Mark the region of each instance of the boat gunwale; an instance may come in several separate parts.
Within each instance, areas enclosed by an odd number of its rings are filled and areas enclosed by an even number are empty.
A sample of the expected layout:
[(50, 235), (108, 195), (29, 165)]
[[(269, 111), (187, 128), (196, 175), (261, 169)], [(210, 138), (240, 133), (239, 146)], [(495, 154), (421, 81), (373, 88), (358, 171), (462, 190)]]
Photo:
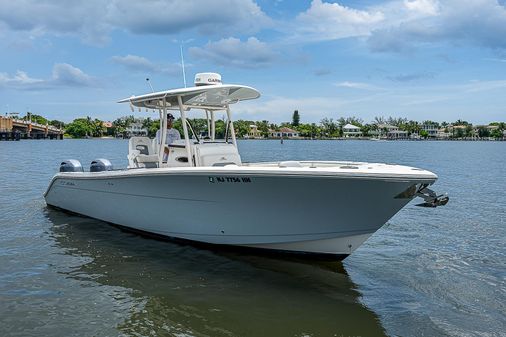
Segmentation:
[[(432, 184), (439, 178), (434, 173), (425, 170), (415, 171), (416, 173), (410, 174), (386, 172), (382, 173), (371, 173), (346, 170), (341, 172), (333, 170), (317, 170), (307, 167), (266, 167), (266, 170), (259, 171), (257, 166), (252, 170), (250, 166), (246, 165), (242, 166), (206, 167), (177, 167), (155, 168), (122, 169), (118, 170), (97, 172), (59, 172), (53, 176), (43, 197), (46, 197), (56, 180), (61, 179), (92, 180), (121, 179), (148, 176), (175, 176), (179, 175), (192, 176), (206, 176), (218, 174), (228, 176), (271, 177), (274, 172), (276, 177), (293, 178), (347, 179), (386, 180), (392, 182), (402, 182), (425, 183)], [(408, 168), (408, 166), (402, 166)]]

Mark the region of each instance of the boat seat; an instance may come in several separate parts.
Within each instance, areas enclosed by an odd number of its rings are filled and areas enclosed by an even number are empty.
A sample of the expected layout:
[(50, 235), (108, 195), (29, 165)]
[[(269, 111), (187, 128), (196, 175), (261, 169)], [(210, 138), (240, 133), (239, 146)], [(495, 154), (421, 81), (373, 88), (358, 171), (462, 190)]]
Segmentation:
[(139, 154), (145, 155), (149, 155), (149, 150), (147, 145), (139, 144), (138, 143), (135, 147), (137, 148), (135, 149), (139, 151)]
[(145, 163), (154, 162), (158, 162), (158, 155), (152, 154), (154, 155), (148, 155), (140, 154), (136, 156), (135, 160), (139, 163)]
[(129, 161), (129, 167), (134, 168), (148, 168), (157, 167), (158, 163), (158, 156), (154, 150), (151, 138), (145, 137), (131, 137), (129, 141), (129, 153), (128, 157)]

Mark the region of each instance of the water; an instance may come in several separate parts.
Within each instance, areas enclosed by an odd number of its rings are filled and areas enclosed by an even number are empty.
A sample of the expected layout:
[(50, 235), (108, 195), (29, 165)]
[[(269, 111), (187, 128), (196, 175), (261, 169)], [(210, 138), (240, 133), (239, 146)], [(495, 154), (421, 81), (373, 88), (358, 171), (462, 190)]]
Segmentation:
[(436, 172), (440, 178), (434, 187), (439, 191), (447, 191), (451, 198), (447, 206), (435, 209), (420, 208), (410, 204), (344, 262), (302, 260), (295, 258), (258, 255), (230, 250), (218, 251), (139, 237), (92, 219), (72, 215), (46, 208), (42, 195), (61, 159), (76, 158), (86, 164), (98, 157), (109, 158), (117, 168), (126, 166), (127, 143), (118, 139), (0, 142), (0, 336), (404, 336), (506, 336), (506, 142), (383, 142), (361, 141), (284, 141), (243, 141), (239, 144), (244, 162), (295, 159), (348, 160), (386, 162), (418, 166)]

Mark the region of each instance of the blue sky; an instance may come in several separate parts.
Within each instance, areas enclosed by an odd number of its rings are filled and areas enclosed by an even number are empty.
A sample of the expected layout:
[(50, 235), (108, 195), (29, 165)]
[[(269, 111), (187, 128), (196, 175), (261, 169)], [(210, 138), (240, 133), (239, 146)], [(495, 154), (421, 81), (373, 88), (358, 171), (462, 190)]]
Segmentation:
[[(356, 116), (367, 122), (378, 116), (406, 117), (417, 120), (453, 121), (459, 119), (482, 123), (506, 119), (506, 0), (395, 0), (389, 1), (257, 0), (144, 0), (79, 1), (75, 0), (0, 0), (0, 112), (15, 111), (22, 113), (28, 111), (68, 122), (77, 117), (88, 116), (109, 120), (131, 113), (128, 106), (115, 103), (119, 99), (150, 91), (145, 79), (149, 77), (156, 91), (183, 86), (179, 48), (183, 43), (188, 83), (192, 83), (195, 72), (221, 72), (224, 82), (251, 85), (262, 92), (261, 99), (234, 105), (235, 118), (276, 121), (290, 121), (293, 110), (298, 109), (303, 122), (318, 122), (324, 117)], [(149, 116), (143, 111), (139, 116)]]

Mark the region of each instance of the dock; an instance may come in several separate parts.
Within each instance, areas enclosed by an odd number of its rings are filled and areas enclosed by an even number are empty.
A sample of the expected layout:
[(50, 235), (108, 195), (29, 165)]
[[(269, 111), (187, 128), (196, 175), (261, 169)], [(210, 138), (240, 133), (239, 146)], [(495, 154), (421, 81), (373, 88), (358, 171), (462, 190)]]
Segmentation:
[(0, 116), (0, 140), (40, 139), (63, 139), (63, 129), (47, 124), (45, 125), (7, 116)]

